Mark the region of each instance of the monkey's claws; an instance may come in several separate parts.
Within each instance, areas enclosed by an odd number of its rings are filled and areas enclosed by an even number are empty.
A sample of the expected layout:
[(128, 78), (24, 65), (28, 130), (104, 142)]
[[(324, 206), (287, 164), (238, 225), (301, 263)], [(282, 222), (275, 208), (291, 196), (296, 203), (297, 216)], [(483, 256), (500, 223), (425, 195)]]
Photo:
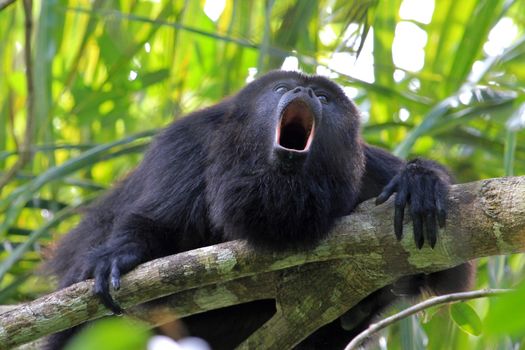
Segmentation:
[(388, 183), (376, 200), (377, 205), (383, 203), (396, 191), (394, 222), (394, 232), (399, 241), (403, 235), (403, 229), (404, 211), (407, 204), (409, 204), (410, 210), (410, 214), (413, 224), (414, 239), (417, 247), (421, 249), (426, 239), (429, 244), (433, 249), (437, 240), (438, 226), (442, 229), (445, 225), (447, 212), (446, 209), (446, 202), (449, 185), (449, 181), (448, 174), (445, 173), (432, 162), (419, 159), (415, 159), (407, 164), (405, 168)]
[(132, 243), (123, 245), (115, 251), (108, 253), (109, 249), (103, 249), (103, 251), (99, 251), (92, 255), (94, 266), (92, 274), (95, 279), (94, 288), (94, 293), (107, 308), (117, 315), (121, 315), (124, 311), (121, 307), (112, 297), (110, 293), (110, 283), (114, 290), (119, 290), (121, 285), (120, 279), (121, 275), (129, 271), (138, 265), (141, 261), (140, 256), (140, 248), (135, 244)]

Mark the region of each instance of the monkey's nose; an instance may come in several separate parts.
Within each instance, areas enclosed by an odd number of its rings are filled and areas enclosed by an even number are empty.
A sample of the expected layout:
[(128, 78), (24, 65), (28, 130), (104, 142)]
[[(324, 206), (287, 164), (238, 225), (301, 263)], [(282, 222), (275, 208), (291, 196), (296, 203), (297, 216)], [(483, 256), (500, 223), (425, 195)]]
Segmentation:
[(304, 91), (305, 92), (309, 95), (310, 98), (313, 98), (314, 96), (313, 90), (310, 88), (296, 87), (292, 92), (296, 94)]
[(313, 90), (311, 88), (307, 88), (308, 96), (309, 94), (310, 98), (313, 98), (314, 96)]

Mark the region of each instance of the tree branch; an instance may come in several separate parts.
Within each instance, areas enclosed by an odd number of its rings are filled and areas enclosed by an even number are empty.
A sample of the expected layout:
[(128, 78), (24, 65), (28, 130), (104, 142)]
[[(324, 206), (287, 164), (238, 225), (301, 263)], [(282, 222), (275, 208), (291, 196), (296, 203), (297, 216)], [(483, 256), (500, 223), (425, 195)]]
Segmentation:
[[(454, 186), (449, 197), (449, 215), (446, 229), (441, 232), (435, 249), (416, 249), (411, 235), (407, 234), (401, 242), (397, 241), (393, 232), (393, 200), (377, 207), (370, 201), (362, 204), (352, 215), (342, 218), (329, 238), (312, 250), (286, 253), (255, 252), (242, 241), (234, 241), (190, 251), (145, 263), (123, 277), (121, 290), (114, 293), (115, 299), (132, 314), (159, 324), (176, 316), (180, 317), (204, 311), (257, 299), (275, 298), (278, 312), (240, 347), (253, 348), (255, 344), (263, 344), (270, 349), (289, 348), (323, 325), (335, 319), (371, 292), (392, 282), (404, 275), (439, 271), (479, 257), (525, 252), (525, 176), (487, 180)], [(0, 315), (0, 349), (6, 349), (105, 315), (107, 311), (92, 294), (93, 281), (89, 280), (69, 287), (18, 307)], [(158, 320), (158, 313), (148, 314), (148, 306), (133, 306), (174, 293), (163, 308), (168, 316)], [(405, 232), (412, 232), (412, 227), (408, 222)]]
[(403, 310), (391, 316), (372, 324), (365, 330), (359, 334), (346, 346), (344, 350), (353, 350), (358, 349), (359, 345), (372, 335), (394, 323), (402, 319), (415, 314), (436, 305), (444, 304), (448, 304), (453, 302), (470, 300), (484, 297), (501, 295), (513, 291), (508, 289), (495, 289), (491, 290), (480, 290), (465, 292), (453, 293), (430, 298)]

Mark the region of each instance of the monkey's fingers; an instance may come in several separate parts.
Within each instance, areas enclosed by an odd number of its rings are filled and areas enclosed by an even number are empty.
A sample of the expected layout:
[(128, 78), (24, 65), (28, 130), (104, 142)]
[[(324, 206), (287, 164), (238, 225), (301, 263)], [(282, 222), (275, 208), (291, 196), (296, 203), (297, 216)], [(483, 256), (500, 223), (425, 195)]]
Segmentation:
[(421, 249), (424, 243), (423, 228), (423, 221), (421, 216), (419, 215), (413, 215), (412, 217), (413, 223), (413, 227), (414, 237), (415, 243), (418, 249)]
[(447, 187), (440, 182), (436, 182), (434, 186), (434, 192), (435, 202), (437, 214), (438, 223), (440, 228), (444, 228), (446, 223), (447, 211), (446, 203), (448, 192)]
[(401, 240), (403, 235), (403, 225), (405, 208), (408, 200), (408, 190), (406, 184), (401, 184), (395, 200), (394, 228), (395, 235), (398, 240)]
[(119, 290), (120, 288), (120, 277), (121, 275), (120, 270), (118, 266), (118, 260), (116, 259), (114, 259), (111, 266), (111, 284), (112, 286), (115, 290)]
[(393, 193), (397, 191), (399, 182), (402, 174), (398, 174), (385, 186), (383, 190), (377, 197), (375, 203), (377, 205), (383, 204)]
[(437, 241), (437, 235), (436, 216), (434, 211), (429, 211), (426, 216), (425, 219), (425, 227), (427, 235), (426, 237), (428, 241), (431, 248), (434, 248)]
[(125, 253), (121, 253), (116, 257), (112, 260), (111, 269), (111, 283), (112, 287), (116, 290), (120, 290), (120, 279), (121, 275), (126, 273), (141, 263), (139, 251), (136, 246), (132, 244), (128, 244), (123, 246)]
[(117, 315), (121, 315), (123, 313), (123, 309), (113, 299), (110, 294), (109, 289), (109, 283), (110, 265), (105, 261), (101, 261), (97, 266), (94, 274), (95, 276), (94, 293), (107, 308)]
[(424, 227), (424, 212), (423, 208), (424, 200), (424, 193), (422, 189), (423, 184), (417, 180), (415, 181), (411, 181), (410, 185), (410, 212), (413, 225), (413, 230), (414, 238), (417, 248), (420, 249), (422, 248), (424, 241), (424, 237), (423, 233)]
[(420, 176), (419, 183), (419, 193), (421, 206), (421, 210), (419, 214), (422, 218), (424, 226), (426, 240), (432, 248), (436, 245), (438, 230), (436, 220), (437, 211), (436, 206), (436, 202), (434, 193), (435, 183), (440, 180), (436, 177), (427, 175), (425, 176)]

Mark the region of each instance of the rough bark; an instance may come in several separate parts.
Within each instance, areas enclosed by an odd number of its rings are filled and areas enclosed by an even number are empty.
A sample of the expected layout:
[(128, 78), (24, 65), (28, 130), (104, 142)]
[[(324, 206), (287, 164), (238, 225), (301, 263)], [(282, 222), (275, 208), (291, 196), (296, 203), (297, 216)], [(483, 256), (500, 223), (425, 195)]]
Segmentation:
[[(157, 323), (167, 322), (176, 315), (180, 317), (216, 308), (258, 299), (275, 298), (278, 312), (240, 347), (255, 348), (261, 344), (270, 349), (285, 349), (295, 344), (319, 327), (335, 319), (369, 293), (403, 276), (421, 272), (427, 273), (442, 270), (479, 257), (525, 252), (525, 176), (487, 180), (454, 186), (449, 197), (449, 214), (446, 228), (441, 231), (435, 250), (425, 246), (420, 250), (415, 249), (410, 222), (406, 222), (404, 239), (398, 243), (393, 232), (393, 200), (377, 207), (370, 201), (362, 204), (352, 215), (342, 218), (329, 238), (312, 250), (282, 253), (254, 252), (244, 242), (235, 241), (198, 249), (145, 263), (124, 277), (121, 290), (114, 293), (115, 299), (133, 315)], [(0, 349), (6, 349), (105, 315), (106, 311), (91, 293), (93, 283), (90, 279), (0, 314)], [(171, 294), (161, 313), (139, 304)]]

